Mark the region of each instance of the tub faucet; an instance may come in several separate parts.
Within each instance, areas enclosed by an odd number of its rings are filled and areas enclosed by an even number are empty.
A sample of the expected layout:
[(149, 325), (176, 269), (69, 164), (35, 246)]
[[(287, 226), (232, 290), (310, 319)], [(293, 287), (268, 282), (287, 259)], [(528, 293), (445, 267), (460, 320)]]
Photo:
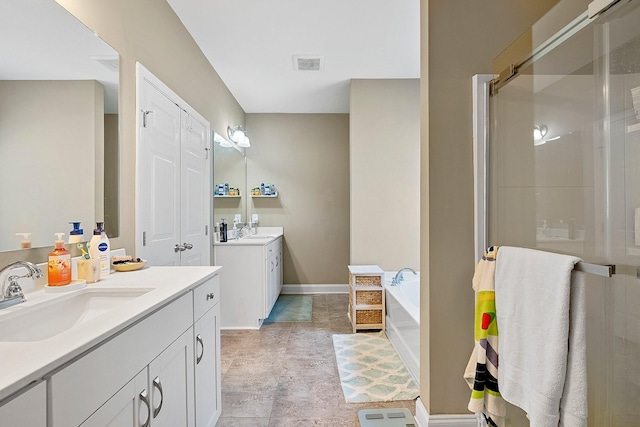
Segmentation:
[[(27, 261), (17, 261), (8, 265), (0, 270), (0, 285), (1, 289), (0, 298), (0, 309), (8, 307), (26, 301), (22, 289), (18, 283), (18, 279), (25, 278), (41, 278), (43, 274), (40, 268), (36, 265)], [(23, 276), (15, 275), (9, 275), (11, 270), (19, 267), (24, 267), (27, 269), (27, 273)]]
[(417, 275), (416, 271), (411, 268), (402, 268), (402, 269), (398, 271), (392, 280), (391, 285), (392, 286), (396, 286), (400, 284), (404, 279), (403, 274), (406, 271), (411, 271), (414, 275), (418, 276)]

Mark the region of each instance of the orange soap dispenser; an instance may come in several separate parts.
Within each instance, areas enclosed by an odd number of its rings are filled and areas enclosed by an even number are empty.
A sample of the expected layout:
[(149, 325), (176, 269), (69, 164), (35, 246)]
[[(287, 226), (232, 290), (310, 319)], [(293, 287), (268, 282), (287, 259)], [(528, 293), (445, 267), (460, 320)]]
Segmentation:
[(48, 254), (48, 286), (61, 286), (68, 285), (71, 281), (71, 259), (70, 252), (65, 248), (63, 239), (64, 233), (54, 233), (57, 237), (54, 250)]

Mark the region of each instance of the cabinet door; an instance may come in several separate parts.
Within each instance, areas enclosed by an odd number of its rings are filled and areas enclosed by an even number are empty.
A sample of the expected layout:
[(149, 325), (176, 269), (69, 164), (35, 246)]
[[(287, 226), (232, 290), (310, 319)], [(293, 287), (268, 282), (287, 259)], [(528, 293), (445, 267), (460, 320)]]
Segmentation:
[(206, 312), (194, 325), (195, 345), (195, 399), (196, 427), (214, 427), (221, 413), (221, 388), (220, 343), (219, 336), (220, 326), (219, 322), (220, 312), (220, 304), (216, 304), (213, 308)]
[(135, 377), (99, 408), (94, 414), (81, 424), (81, 427), (146, 427), (150, 426), (151, 418), (151, 408), (149, 399), (149, 395), (147, 370), (146, 368)]
[(283, 286), (283, 267), (282, 260), (283, 254), (282, 245), (277, 252), (276, 257), (275, 269), (276, 269), (275, 279), (277, 288), (276, 295), (276, 299), (280, 294), (282, 290)]
[(151, 398), (152, 427), (194, 427), (193, 395), (194, 389), (193, 329), (191, 327), (149, 364), (149, 386)]
[(46, 384), (44, 381), (39, 384), (0, 406), (0, 425), (5, 426), (18, 426), (41, 427), (46, 427)]
[(266, 263), (266, 275), (265, 284), (266, 288), (265, 295), (266, 295), (265, 302), (265, 318), (269, 315), (274, 305), (278, 295), (277, 293), (276, 276), (276, 257), (274, 253), (267, 258)]

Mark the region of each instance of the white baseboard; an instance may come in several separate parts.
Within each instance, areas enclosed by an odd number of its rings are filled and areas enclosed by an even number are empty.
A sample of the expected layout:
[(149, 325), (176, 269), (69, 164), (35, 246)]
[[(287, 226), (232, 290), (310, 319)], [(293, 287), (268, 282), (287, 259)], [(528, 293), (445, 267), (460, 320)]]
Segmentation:
[(349, 284), (284, 284), (281, 294), (349, 294)]
[(427, 412), (426, 408), (422, 402), (421, 398), (416, 399), (416, 415), (415, 417), (416, 421), (420, 427), (475, 427), (479, 426), (477, 417), (473, 414), (457, 414), (435, 415), (431, 415)]

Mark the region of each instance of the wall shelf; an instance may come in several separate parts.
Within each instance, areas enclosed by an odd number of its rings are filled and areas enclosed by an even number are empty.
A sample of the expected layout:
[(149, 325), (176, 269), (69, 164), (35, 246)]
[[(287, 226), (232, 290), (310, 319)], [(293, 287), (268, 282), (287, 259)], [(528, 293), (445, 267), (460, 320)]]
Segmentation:
[(233, 196), (227, 195), (215, 195), (214, 193), (214, 198), (241, 198), (241, 196), (239, 195), (231, 195)]
[(274, 193), (276, 194), (266, 195), (252, 195), (252, 198), (277, 198), (278, 196), (278, 192)]

